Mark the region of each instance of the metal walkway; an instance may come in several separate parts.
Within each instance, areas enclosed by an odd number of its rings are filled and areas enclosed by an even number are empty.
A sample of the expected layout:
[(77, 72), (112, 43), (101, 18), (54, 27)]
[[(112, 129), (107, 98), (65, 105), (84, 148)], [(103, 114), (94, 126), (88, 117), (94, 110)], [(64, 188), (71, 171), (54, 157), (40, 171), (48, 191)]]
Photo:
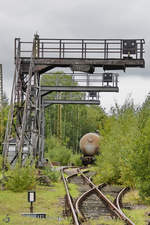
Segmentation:
[[(94, 72), (95, 67), (101, 67), (105, 70), (124, 70), (129, 67), (139, 67), (144, 68), (145, 64), (143, 56), (145, 43), (143, 39), (55, 39), (39, 38), (36, 46), (34, 50), (35, 60), (35, 71), (41, 72), (45, 72), (53, 68), (58, 67), (70, 67), (73, 71)], [(33, 42), (24, 42), (19, 39), (15, 39), (15, 56), (19, 50), (21, 60), (24, 74), (29, 71), (30, 55), (31, 55)]]

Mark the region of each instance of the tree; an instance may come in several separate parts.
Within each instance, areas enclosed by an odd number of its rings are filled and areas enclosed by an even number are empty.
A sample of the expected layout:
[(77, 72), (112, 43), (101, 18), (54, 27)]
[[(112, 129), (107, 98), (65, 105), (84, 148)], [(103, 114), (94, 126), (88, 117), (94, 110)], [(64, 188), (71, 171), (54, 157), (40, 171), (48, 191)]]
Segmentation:
[[(48, 138), (52, 135), (58, 137), (68, 148), (72, 148), (74, 152), (79, 152), (79, 140), (85, 133), (89, 132), (93, 132), (98, 129), (100, 124), (102, 124), (102, 121), (105, 116), (105, 114), (101, 107), (96, 106), (76, 105), (52, 105), (46, 108), (45, 111), (46, 129), (45, 130), (46, 138)], [(54, 75), (47, 75), (43, 76), (41, 80), (41, 84), (50, 86), (58, 84), (59, 79), (59, 85), (70, 86), (76, 86), (77, 84), (70, 76), (66, 75), (65, 76), (63, 72), (59, 73), (54, 73)], [(79, 99), (83, 98), (83, 94), (76, 93), (72, 93), (72, 97)], [(52, 99), (57, 97), (57, 93), (51, 93), (45, 98)], [(70, 94), (62, 93), (61, 97), (68, 99)]]
[(9, 107), (8, 104), (8, 100), (6, 96), (6, 94), (4, 94), (2, 105), (2, 107), (0, 109), (0, 155), (2, 152), (2, 147), (5, 134), (5, 130), (7, 122), (8, 116)]
[(103, 137), (100, 144), (100, 149), (101, 154), (97, 159), (97, 170), (102, 172), (96, 178), (101, 182), (123, 183), (125, 185), (133, 186), (135, 177), (133, 175), (131, 168), (131, 163), (133, 159), (133, 155), (135, 142), (138, 134), (138, 125), (136, 108), (132, 101), (126, 101), (124, 105), (120, 108), (117, 104), (112, 110), (112, 115), (106, 117), (103, 128), (101, 128), (100, 132)]

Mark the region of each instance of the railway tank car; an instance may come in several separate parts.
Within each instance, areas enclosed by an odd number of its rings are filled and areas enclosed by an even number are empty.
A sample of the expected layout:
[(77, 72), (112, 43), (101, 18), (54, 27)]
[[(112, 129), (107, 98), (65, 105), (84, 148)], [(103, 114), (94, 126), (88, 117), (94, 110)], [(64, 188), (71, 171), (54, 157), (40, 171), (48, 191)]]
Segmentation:
[(84, 135), (80, 140), (80, 148), (83, 154), (82, 161), (83, 164), (85, 165), (92, 164), (95, 160), (95, 155), (99, 153), (99, 151), (100, 145), (99, 147), (100, 141), (100, 135), (97, 133), (88, 133)]

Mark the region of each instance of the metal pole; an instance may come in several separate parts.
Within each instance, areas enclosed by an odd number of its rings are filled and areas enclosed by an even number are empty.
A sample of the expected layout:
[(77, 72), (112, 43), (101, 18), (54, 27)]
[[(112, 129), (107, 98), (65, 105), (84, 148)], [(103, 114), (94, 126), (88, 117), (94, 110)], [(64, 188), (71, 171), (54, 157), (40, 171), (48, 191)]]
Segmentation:
[(33, 213), (33, 202), (31, 202), (30, 207), (30, 213)]

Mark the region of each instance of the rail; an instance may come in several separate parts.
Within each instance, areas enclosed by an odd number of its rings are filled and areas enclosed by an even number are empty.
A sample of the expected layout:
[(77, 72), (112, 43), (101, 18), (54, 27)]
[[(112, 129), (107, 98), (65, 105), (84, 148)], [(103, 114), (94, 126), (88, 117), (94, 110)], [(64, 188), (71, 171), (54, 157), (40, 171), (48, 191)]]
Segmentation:
[(74, 222), (75, 225), (80, 225), (78, 218), (73, 205), (70, 194), (68, 188), (67, 181), (66, 183), (66, 178), (64, 177), (63, 170), (61, 170), (61, 174), (64, 184), (67, 196), (67, 197), (69, 204), (72, 214), (72, 215)]
[[(54, 58), (63, 59), (68, 58), (91, 59), (91, 58), (96, 59), (125, 59), (123, 58), (143, 59), (144, 47), (145, 42), (144, 39), (54, 39), (40, 38), (36, 38), (36, 45), (34, 50), (34, 54), (35, 58)], [(19, 51), (21, 57), (26, 58), (30, 57), (32, 51), (32, 47), (33, 43), (31, 42), (23, 42), (20, 38), (15, 38), (15, 59), (18, 51)]]
[[(81, 195), (77, 200), (75, 204), (75, 206), (77, 213), (81, 219), (82, 218), (84, 221), (85, 219), (85, 218), (83, 214), (80, 210), (81, 209), (79, 209), (83, 201), (90, 195), (94, 192), (95, 192), (95, 187), (91, 189)], [(102, 184), (98, 186), (98, 189), (103, 187), (105, 185), (103, 184)]]
[(121, 199), (124, 194), (130, 189), (128, 188), (123, 188), (119, 193), (116, 199), (116, 205), (120, 212), (124, 217), (124, 219), (125, 217), (127, 221), (128, 219), (128, 224), (131, 225), (135, 225), (130, 219), (126, 217), (126, 216), (121, 209), (120, 204)]
[(78, 171), (89, 185), (90, 185), (91, 188), (94, 188), (100, 198), (103, 199), (103, 200), (108, 206), (111, 211), (118, 217), (123, 220), (129, 225), (135, 225), (131, 220), (124, 215), (122, 211), (119, 210), (121, 209), (119, 209), (104, 195), (98, 188), (98, 187), (93, 184), (78, 168)]

